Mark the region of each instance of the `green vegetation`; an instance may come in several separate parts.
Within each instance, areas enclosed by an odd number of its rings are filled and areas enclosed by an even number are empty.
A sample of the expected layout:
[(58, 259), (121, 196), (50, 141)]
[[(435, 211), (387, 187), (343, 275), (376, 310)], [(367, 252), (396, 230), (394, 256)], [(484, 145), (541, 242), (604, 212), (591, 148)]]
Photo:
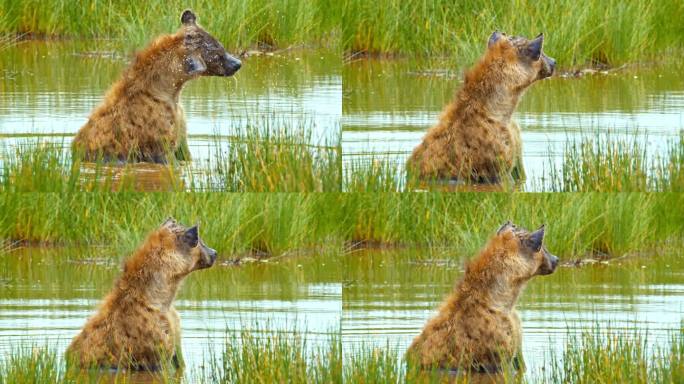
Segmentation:
[(282, 2), (272, 2), (264, 0), (241, 0), (231, 2), (229, 6), (219, 0), (182, 2), (177, 0), (166, 2), (157, 0), (138, 3), (87, 1), (76, 6), (63, 0), (25, 1), (0, 0), (0, 34), (17, 33), (53, 37), (121, 38), (138, 44), (160, 33), (174, 31), (179, 27), (178, 15), (186, 6), (194, 9), (205, 27), (233, 49), (260, 46), (283, 48), (302, 44), (339, 46), (352, 57), (358, 52), (386, 55), (450, 56), (469, 63), (480, 54), (489, 35), (495, 30), (531, 36), (545, 31), (547, 38), (546, 49), (564, 68), (598, 64), (616, 65), (622, 62), (647, 60), (680, 51), (682, 47), (684, 4), (678, 0), (628, 2), (595, 0), (582, 3), (522, 0), (510, 1), (479, 0), (461, 4), (446, 0), (419, 2), (384, 0), (372, 2), (356, 0), (335, 1), (327, 0), (301, 0)]
[[(594, 383), (679, 383), (684, 377), (684, 329), (671, 333), (669, 343), (653, 347), (647, 343), (647, 338), (639, 332), (626, 333), (610, 330), (596, 330), (590, 333), (586, 332), (580, 335), (570, 334), (559, 359), (554, 355), (554, 351), (550, 349), (551, 358), (544, 370), (537, 372), (526, 372), (526, 378), (516, 377), (505, 374), (485, 379), (495, 378), (504, 383), (571, 383), (575, 384)], [(405, 365), (401, 360), (396, 350), (363, 348), (345, 360), (345, 381), (366, 383), (441, 383), (446, 378), (436, 373), (426, 373)], [(457, 384), (469, 382), (467, 377), (462, 376), (454, 379)]]
[(585, 139), (578, 143), (572, 142), (566, 145), (563, 164), (561, 170), (551, 166), (550, 191), (581, 192), (597, 191), (595, 192), (665, 191), (684, 192), (684, 136), (675, 142), (670, 142), (666, 151), (662, 155), (650, 157), (644, 145), (634, 139), (613, 139), (609, 138)]
[(287, 334), (280, 333), (261, 335), (247, 331), (243, 331), (238, 335), (231, 335), (225, 346), (222, 356), (212, 359), (204, 370), (200, 371), (198, 381), (206, 383), (246, 383), (251, 382), (258, 383), (342, 383), (342, 354), (340, 340), (336, 334), (330, 334), (329, 339), (321, 346), (313, 347), (308, 345), (305, 336), (299, 333)]
[(525, 185), (516, 185), (511, 181), (498, 185), (471, 185), (441, 181), (419, 180), (407, 173), (404, 165), (406, 157), (394, 155), (379, 155), (375, 157), (342, 159), (341, 148), (333, 143), (314, 146), (309, 128), (293, 128), (285, 124), (280, 127), (268, 122), (258, 128), (241, 129), (234, 137), (211, 137), (202, 149), (208, 154), (207, 158), (165, 166), (141, 163), (122, 166), (75, 162), (63, 143), (28, 143), (0, 148), (0, 192), (15, 192), (148, 191), (198, 192), (211, 191), (236, 192), (341, 192), (474, 191), (502, 191), (525, 190), (546, 192), (684, 192), (684, 137), (669, 142), (662, 154), (650, 153), (636, 138), (607, 136), (568, 141), (564, 149), (562, 165), (558, 166), (550, 154), (548, 174)]
[[(318, 348), (308, 348), (302, 335), (272, 334), (256, 336), (249, 332), (243, 332), (238, 336), (230, 336), (226, 342), (223, 354), (218, 357), (213, 355), (200, 371), (188, 373), (195, 383), (237, 383), (249, 378), (249, 382), (330, 383), (352, 382), (365, 383), (438, 383), (445, 379), (437, 373), (426, 373), (405, 365), (396, 349), (362, 347), (346, 355), (343, 362), (339, 340), (332, 334), (328, 343)], [(570, 334), (559, 359), (549, 349), (550, 361), (544, 371), (526, 373), (526, 377), (499, 376), (500, 382), (571, 383), (623, 382), (636, 383), (676, 383), (684, 380), (684, 329), (671, 333), (669, 342), (651, 348), (645, 336), (637, 331), (627, 335), (613, 330), (597, 330), (591, 333)], [(52, 349), (34, 348), (19, 350), (0, 363), (0, 384), (29, 383), (87, 383), (102, 380), (106, 374), (88, 373), (68, 371)], [(146, 379), (156, 379), (162, 382), (178, 382), (178, 377), (171, 373), (164, 371)], [(123, 374), (111, 374), (111, 382), (129, 382), (136, 378)], [(456, 382), (467, 382), (465, 377), (459, 377)]]
[(546, 37), (545, 48), (549, 55), (555, 57), (562, 68), (599, 64), (615, 65), (624, 62), (656, 58), (682, 49), (681, 37), (684, 27), (680, 21), (684, 16), (684, 4), (678, 0), (626, 2), (614, 0), (607, 1), (569, 2), (519, 0), (511, 1), (480, 0), (461, 3), (445, 0), (418, 2), (387, 0), (371, 2), (359, 0), (346, 0), (344, 8), (343, 45), (348, 52), (367, 52), (373, 54), (433, 55), (448, 55), (470, 63), (483, 52), (488, 36), (495, 30), (532, 37), (543, 31)]
[(342, 383), (342, 355), (338, 337), (334, 334), (329, 335), (322, 346), (310, 346), (304, 335), (296, 331), (287, 333), (267, 332), (258, 329), (253, 332), (244, 331), (239, 334), (230, 334), (226, 339), (223, 353), (219, 356), (213, 356), (198, 370), (184, 373), (191, 381), (182, 380), (182, 372), (175, 372), (171, 369), (161, 371), (157, 373), (133, 373), (102, 371), (80, 371), (74, 368), (66, 368), (61, 358), (53, 349), (36, 347), (19, 349), (0, 362), (0, 384), (59, 383), (88, 383), (111, 382), (115, 383), (144, 382), (176, 383), (185, 382), (210, 383), (267, 383), (286, 382), (294, 384), (303, 383)]
[(212, 137), (207, 147), (210, 154), (208, 160), (171, 164), (167, 166), (148, 164), (129, 164), (122, 166), (99, 163), (83, 163), (72, 160), (72, 156), (63, 143), (23, 143), (17, 146), (0, 148), (0, 192), (64, 192), (87, 191), (184, 191), (271, 192), (330, 192), (339, 191), (341, 187), (341, 156), (339, 147), (325, 144), (320, 146), (312, 144), (311, 129), (292, 128), (285, 124), (280, 128), (267, 123), (259, 127), (239, 131), (234, 137)]
[(672, 332), (668, 345), (653, 346), (642, 332), (634, 331), (630, 334), (622, 334), (616, 331), (603, 331), (599, 329), (583, 332), (581, 336), (573, 335), (566, 341), (561, 357), (552, 359), (548, 377), (540, 376), (539, 383), (572, 383), (585, 384), (601, 382), (606, 383), (678, 383), (684, 381), (684, 327), (677, 332)]
[(139, 44), (161, 33), (170, 33), (180, 28), (180, 13), (190, 7), (198, 15), (200, 23), (211, 33), (224, 42), (227, 48), (246, 48), (256, 45), (280, 48), (301, 44), (326, 44), (335, 43), (332, 34), (339, 22), (339, 3), (331, 0), (273, 2), (265, 0), (247, 0), (231, 1), (229, 5), (220, 0), (202, 1), (185, 1), (107, 2), (89, 0), (76, 3), (62, 0), (28, 0), (19, 2), (11, 0), (0, 0), (0, 33), (26, 33), (38, 36), (80, 38), (117, 38)]
[(339, 250), (351, 245), (408, 246), (436, 248), (451, 247), (468, 255), (480, 248), (502, 222), (508, 219), (530, 228), (546, 222), (548, 246), (564, 258), (611, 257), (642, 252), (656, 252), (676, 249), (682, 245), (681, 229), (684, 224), (684, 195), (673, 193), (647, 194), (643, 193), (621, 194), (586, 193), (580, 194), (435, 193), (261, 194), (185, 193), (70, 193), (0, 193), (0, 238), (8, 243), (41, 243), (59, 245), (87, 245), (116, 244), (122, 252), (131, 250), (169, 215), (188, 223), (200, 220), (204, 239), (219, 251), (222, 258), (253, 253), (266, 256), (306, 252), (328, 248)]

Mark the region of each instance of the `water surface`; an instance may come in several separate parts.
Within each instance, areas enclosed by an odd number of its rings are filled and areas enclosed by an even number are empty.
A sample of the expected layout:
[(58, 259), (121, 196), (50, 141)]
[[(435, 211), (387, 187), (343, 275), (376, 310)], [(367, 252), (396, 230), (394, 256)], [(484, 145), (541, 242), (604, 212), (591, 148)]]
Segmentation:
[[(186, 115), (190, 147), (195, 159), (207, 156), (207, 146), (213, 143), (212, 137), (218, 135), (224, 138), (249, 125), (264, 125), (270, 122), (275, 127), (304, 127), (312, 130), (312, 139), (319, 143), (337, 141), (339, 136), (339, 121), (341, 114), (341, 61), (335, 52), (323, 50), (294, 50), (285, 52), (243, 58), (243, 68), (232, 78), (205, 77), (189, 81), (180, 99)], [(125, 43), (114, 41), (98, 40), (94, 41), (61, 41), (55, 42), (29, 41), (4, 49), (0, 58), (0, 144), (39, 139), (48, 139), (69, 144), (72, 137), (86, 121), (91, 110), (100, 103), (105, 92), (129, 63), (133, 54)]]
[[(182, 346), (188, 373), (198, 369), (212, 353), (219, 357), (229, 333), (238, 332), (246, 328), (265, 332), (305, 332), (309, 347), (314, 348), (330, 341), (330, 332), (338, 332), (341, 315), (341, 285), (338, 280), (341, 265), (335, 255), (310, 255), (305, 257), (293, 257), (265, 262), (257, 262), (239, 267), (220, 265), (190, 274), (182, 286), (175, 305), (181, 317)], [(107, 251), (57, 248), (53, 249), (21, 249), (0, 255), (0, 359), (5, 358), (19, 346), (49, 346), (62, 353), (110, 288), (119, 271), (120, 257)]]
[[(552, 275), (533, 278), (523, 292), (517, 307), (523, 325), (523, 352), (529, 375), (538, 374), (551, 349), (561, 355), (568, 335), (610, 328), (621, 333), (646, 335), (652, 343), (666, 343), (670, 331), (680, 329), (684, 313), (684, 262), (679, 254), (669, 257), (649, 257), (619, 260), (609, 265), (599, 264), (579, 268), (562, 266)], [(430, 317), (436, 315), (436, 308), (449, 293), (463, 272), (463, 256), (456, 251), (438, 251), (402, 250), (388, 251), (366, 250), (352, 253), (344, 258), (347, 272), (343, 293), (342, 337), (345, 354), (352, 353), (363, 345), (382, 348), (391, 347), (402, 355)]]
[[(522, 127), (523, 159), (527, 177), (525, 190), (539, 190), (545, 185), (552, 164), (561, 166), (564, 147), (570, 142), (611, 132), (611, 137), (635, 140), (647, 148), (651, 157), (666, 148), (668, 141), (677, 140), (684, 125), (684, 71), (676, 64), (624, 68), (610, 72), (583, 76), (579, 78), (556, 76), (533, 84), (523, 97), (514, 118)], [(387, 159), (403, 165), (414, 147), (418, 145), (428, 128), (435, 124), (442, 109), (451, 99), (461, 83), (463, 63), (432, 61), (402, 60), (358, 60), (343, 67), (344, 96), (343, 100), (342, 145), (345, 163), (363, 158)]]

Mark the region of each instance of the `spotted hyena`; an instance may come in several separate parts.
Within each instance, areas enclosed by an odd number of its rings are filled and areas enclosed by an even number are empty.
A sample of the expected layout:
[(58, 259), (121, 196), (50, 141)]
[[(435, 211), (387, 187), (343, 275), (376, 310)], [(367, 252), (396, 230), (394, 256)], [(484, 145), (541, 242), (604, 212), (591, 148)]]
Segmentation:
[(522, 338), (520, 321), (515, 309), (517, 299), (528, 280), (535, 276), (552, 274), (558, 265), (558, 258), (549, 253), (543, 244), (544, 234), (543, 226), (532, 233), (507, 222), (497, 232), (478, 256), (468, 263), (464, 275), (453, 291), (444, 301), (435, 317), (428, 321), (420, 335), (415, 338), (407, 353), (409, 360), (425, 368), (430, 368), (476, 372), (496, 372), (508, 363), (518, 364), (522, 363), (520, 354)]
[(241, 62), (227, 53), (219, 42), (196, 23), (196, 15), (187, 9), (181, 16), (182, 27), (174, 34), (160, 36), (136, 55), (135, 59), (108, 91), (103, 102), (91, 114), (88, 121), (78, 132), (73, 143), (74, 152), (90, 161), (101, 159), (105, 161), (139, 161), (161, 163), (167, 163), (167, 154), (172, 153), (180, 160), (189, 160), (185, 118), (179, 101), (181, 91), (185, 83), (200, 76), (230, 76), (240, 69)]
[(216, 251), (206, 246), (200, 238), (197, 226), (188, 228), (169, 218), (156, 230), (150, 234), (144, 242), (125, 263), (122, 273), (94, 316), (88, 320), (82, 330), (73, 340), (67, 351), (68, 357), (82, 367), (125, 368), (139, 370), (156, 370), (169, 361), (180, 367), (180, 319), (172, 303), (183, 279), (191, 272), (213, 266), (217, 256)]
[(531, 40), (521, 37), (495, 32), (491, 35), (485, 55), (465, 74), (464, 82), (452, 101), (444, 109), (437, 124), (428, 131), (421, 144), (415, 148), (409, 160), (409, 169), (421, 179), (446, 179), (475, 182), (499, 182), (503, 176), (510, 175), (517, 179), (524, 178), (520, 129), (511, 117), (525, 89), (536, 81), (551, 76), (555, 67), (555, 60), (545, 55), (542, 48), (544, 38), (542, 34)]

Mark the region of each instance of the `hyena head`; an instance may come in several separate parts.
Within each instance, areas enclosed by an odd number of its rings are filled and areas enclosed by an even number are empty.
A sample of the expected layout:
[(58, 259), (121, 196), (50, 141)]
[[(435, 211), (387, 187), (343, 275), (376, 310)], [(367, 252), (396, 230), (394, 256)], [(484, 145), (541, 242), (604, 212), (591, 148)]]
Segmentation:
[(182, 29), (184, 34), (184, 46), (186, 53), (184, 64), (185, 70), (189, 75), (200, 76), (230, 76), (237, 72), (241, 67), (241, 61), (227, 53), (221, 43), (219, 42), (196, 23), (196, 15), (190, 10), (185, 10), (181, 16)]
[(188, 228), (179, 223), (174, 219), (170, 217), (160, 226), (169, 230), (175, 237), (175, 248), (176, 252), (181, 258), (183, 267), (181, 269), (181, 274), (185, 274), (197, 270), (211, 267), (214, 263), (217, 257), (217, 253), (214, 249), (207, 247), (200, 237), (198, 225)]
[(524, 88), (536, 81), (549, 77), (553, 74), (556, 63), (554, 59), (545, 55), (543, 51), (543, 45), (544, 37), (542, 33), (532, 40), (519, 36), (509, 36), (496, 30), (490, 37), (488, 43), (488, 50), (491, 51), (498, 49), (503, 56), (509, 58), (506, 63), (514, 65), (507, 80), (514, 82), (513, 87)]
[(543, 243), (544, 237), (544, 225), (533, 232), (528, 231), (515, 225), (508, 221), (501, 226), (497, 232), (497, 235), (502, 235), (507, 232), (511, 233), (518, 244), (516, 257), (508, 267), (519, 275), (520, 280), (526, 280), (536, 275), (547, 275), (553, 273), (558, 265), (559, 259), (548, 251)]

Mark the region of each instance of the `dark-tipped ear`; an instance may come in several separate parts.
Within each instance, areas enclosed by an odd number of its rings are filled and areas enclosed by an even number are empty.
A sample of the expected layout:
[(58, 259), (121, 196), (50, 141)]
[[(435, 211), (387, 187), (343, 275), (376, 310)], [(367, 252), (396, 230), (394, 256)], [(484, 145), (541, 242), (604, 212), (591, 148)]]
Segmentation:
[(182, 13), (181, 18), (181, 23), (184, 25), (195, 25), (196, 23), (196, 17), (194, 13), (191, 10), (187, 9)]
[(507, 220), (497, 231), (497, 235), (498, 235), (509, 229), (513, 227), (513, 225), (510, 220)]
[(532, 251), (537, 252), (541, 250), (542, 245), (545, 232), (544, 224), (538, 229), (529, 235), (528, 239), (526, 240), (526, 244)]
[(197, 246), (199, 241), (199, 230), (197, 225), (195, 225), (184, 232), (183, 237), (183, 242), (189, 246), (189, 247), (193, 248)]
[(166, 227), (176, 223), (176, 221), (173, 217), (169, 216), (161, 225), (161, 227)]
[(498, 31), (494, 31), (490, 37), (488, 41), (488, 48), (495, 44), (503, 35), (502, 33)]
[(526, 51), (527, 56), (534, 60), (539, 60), (542, 50), (543, 42), (544, 38), (543, 33), (538, 35), (535, 39), (529, 42), (527, 46)]

